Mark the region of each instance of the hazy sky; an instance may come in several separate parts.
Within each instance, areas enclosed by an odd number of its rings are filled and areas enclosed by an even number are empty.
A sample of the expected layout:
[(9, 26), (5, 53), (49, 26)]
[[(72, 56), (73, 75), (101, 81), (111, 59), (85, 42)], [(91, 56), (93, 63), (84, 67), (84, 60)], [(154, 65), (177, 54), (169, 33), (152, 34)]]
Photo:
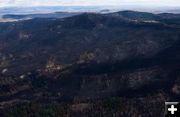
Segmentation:
[(168, 5), (169, 6), (180, 6), (180, 0), (0, 0), (0, 7), (9, 6), (64, 6), (79, 5), (77, 6), (86, 5), (117, 5), (121, 5), (125, 4), (130, 5), (146, 5), (164, 6)]

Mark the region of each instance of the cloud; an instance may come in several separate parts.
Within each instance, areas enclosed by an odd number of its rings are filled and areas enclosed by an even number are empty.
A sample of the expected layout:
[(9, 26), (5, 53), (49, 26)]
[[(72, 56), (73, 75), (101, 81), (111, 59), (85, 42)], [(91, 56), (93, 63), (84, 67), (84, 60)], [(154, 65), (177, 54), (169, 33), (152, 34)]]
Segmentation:
[(72, 6), (79, 5), (77, 6), (86, 5), (118, 5), (128, 4), (132, 5), (136, 4), (143, 5), (161, 5), (176, 6), (180, 6), (180, 0), (0, 0), (0, 7), (5, 6)]

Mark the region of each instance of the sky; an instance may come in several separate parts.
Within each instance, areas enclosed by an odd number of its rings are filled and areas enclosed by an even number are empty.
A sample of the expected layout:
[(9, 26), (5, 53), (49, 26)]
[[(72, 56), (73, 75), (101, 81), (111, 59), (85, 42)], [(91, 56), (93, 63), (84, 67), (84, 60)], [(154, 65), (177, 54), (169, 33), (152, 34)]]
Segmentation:
[(0, 0), (0, 7), (18, 6), (95, 6), (112, 5), (130, 5), (139, 5), (150, 6), (148, 5), (155, 6), (180, 6), (180, 0)]

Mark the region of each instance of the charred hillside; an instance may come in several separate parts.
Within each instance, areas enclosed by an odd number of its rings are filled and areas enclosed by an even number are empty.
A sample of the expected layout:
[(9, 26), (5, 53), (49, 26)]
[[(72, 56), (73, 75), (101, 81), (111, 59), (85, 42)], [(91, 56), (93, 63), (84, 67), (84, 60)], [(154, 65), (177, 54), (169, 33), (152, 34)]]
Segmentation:
[[(164, 106), (164, 101), (179, 100), (180, 86), (179, 62), (180, 60), (180, 40), (179, 15), (167, 14), (166, 15), (145, 13), (129, 11), (122, 11), (122, 12), (107, 14), (94, 14), (86, 13), (66, 18), (47, 18), (45, 19), (39, 18), (23, 21), (7, 23), (0, 23), (0, 107), (3, 115), (11, 106), (10, 112), (15, 113), (19, 110), (16, 105), (20, 105), (21, 108), (25, 113), (27, 108), (31, 109), (37, 106), (43, 109), (33, 113), (40, 113), (52, 107), (47, 104), (54, 102), (58, 104), (51, 108), (57, 109), (62, 104), (63, 109), (61, 114), (65, 115), (69, 114), (76, 117), (85, 115), (98, 116), (104, 112), (104, 116), (109, 116), (114, 113), (118, 116), (128, 116), (137, 115), (158, 117), (163, 115), (163, 110), (157, 111), (152, 108), (157, 105)], [(131, 110), (131, 112), (123, 110), (122, 105)], [(39, 103), (31, 106), (32, 102)], [(81, 106), (84, 109), (78, 110)], [(98, 113), (91, 113), (96, 110)], [(54, 109), (52, 113), (57, 113)], [(140, 110), (143, 106), (144, 110)], [(143, 115), (145, 111), (147, 115)], [(6, 114), (3, 116), (11, 116)], [(152, 100), (156, 103), (151, 103)], [(120, 103), (121, 105), (115, 105)], [(22, 103), (26, 105), (21, 105)]]

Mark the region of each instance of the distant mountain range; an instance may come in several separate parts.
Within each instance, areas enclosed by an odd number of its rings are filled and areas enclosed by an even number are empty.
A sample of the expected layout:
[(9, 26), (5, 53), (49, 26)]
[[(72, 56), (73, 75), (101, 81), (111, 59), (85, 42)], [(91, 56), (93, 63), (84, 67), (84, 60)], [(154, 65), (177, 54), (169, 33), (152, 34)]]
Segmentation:
[(0, 8), (0, 22), (12, 22), (22, 20), (26, 20), (36, 18), (63, 18), (72, 16), (80, 14), (84, 12), (93, 12), (104, 13), (108, 13), (113, 11), (115, 10), (104, 9), (104, 7), (80, 7), (76, 6), (72, 7), (62, 6), (60, 7), (26, 7), (28, 8), (20, 7), (16, 7)]
[(73, 13), (69, 12), (58, 12), (54, 13), (50, 13), (38, 14), (34, 14), (20, 15), (15, 15), (11, 14), (5, 15), (2, 16), (3, 19), (12, 19), (21, 20), (26, 19), (41, 18), (64, 18), (77, 15), (82, 14), (79, 12), (80, 13), (76, 12), (77, 13), (73, 12), (75, 13), (71, 12)]
[(20, 15), (21, 14), (27, 15), (28, 14), (40, 14), (45, 13), (62, 12), (114, 12), (126, 10), (140, 11), (156, 13), (180, 13), (180, 8), (176, 7), (148, 7), (132, 5), (122, 5), (120, 6), (57, 6), (41, 7), (42, 6), (36, 7), (0, 7), (0, 16), (10, 14), (16, 14)]
[[(125, 5), (123, 6), (56, 6), (50, 7), (52, 6), (46, 7), (4, 7), (0, 8), (0, 22), (12, 22), (22, 20), (27, 20), (35, 18), (63, 18), (72, 16), (87, 12), (99, 13), (104, 14), (111, 13), (119, 11), (130, 10), (142, 11), (152, 13), (173, 13), (178, 14), (180, 13), (180, 9), (176, 7), (158, 7), (148, 8), (140, 6), (129, 6)], [(142, 14), (140, 15), (144, 15), (146, 14)]]
[(1, 15), (12, 14), (39, 14), (46, 13), (61, 12), (98, 12), (105, 9), (107, 8), (105, 7), (100, 6), (102, 7), (91, 6), (87, 7), (88, 6), (59, 6), (55, 7), (56, 6), (52, 7), (6, 7), (0, 8), (0, 15), (3, 16)]

